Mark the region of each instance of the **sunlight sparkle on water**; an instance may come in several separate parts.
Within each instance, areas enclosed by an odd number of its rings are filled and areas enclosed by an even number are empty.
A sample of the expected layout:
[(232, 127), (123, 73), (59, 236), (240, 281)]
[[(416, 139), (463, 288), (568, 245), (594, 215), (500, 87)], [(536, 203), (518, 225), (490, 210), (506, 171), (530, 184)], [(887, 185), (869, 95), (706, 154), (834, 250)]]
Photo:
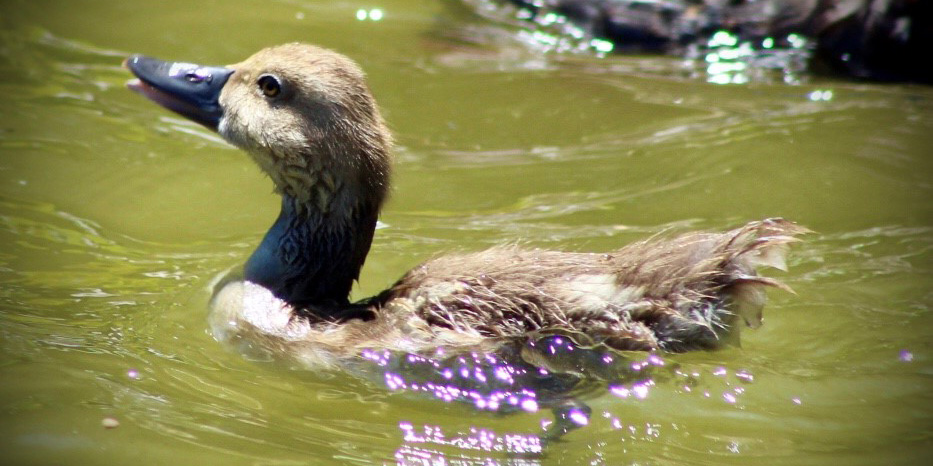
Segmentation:
[(806, 67), (811, 48), (806, 38), (796, 34), (790, 34), (783, 38), (768, 37), (758, 41), (742, 40), (739, 36), (728, 31), (718, 31), (704, 44), (700, 44), (687, 56), (704, 61), (707, 82), (718, 84), (743, 84), (764, 79), (771, 79), (767, 76), (780, 74), (784, 83), (795, 83), (799, 81), (799, 75)]
[(727, 31), (720, 30), (713, 34), (708, 43), (709, 47), (714, 47), (725, 46), (730, 47), (735, 46), (738, 42), (738, 36), (737, 36)]
[(368, 10), (364, 9), (357, 10), (356, 15), (357, 20), (362, 21), (368, 20), (375, 21), (380, 21), (384, 16), (384, 11), (378, 8)]
[(648, 396), (649, 390), (649, 385), (654, 383), (649, 381), (644, 383), (638, 384), (635, 385), (632, 390), (636, 398), (640, 399), (644, 399)]
[(609, 387), (609, 391), (614, 395), (621, 398), (626, 398), (633, 396), (640, 400), (646, 399), (650, 391), (650, 387), (654, 385), (654, 380), (648, 380), (638, 383), (632, 384), (630, 388), (622, 385), (613, 385)]
[(832, 100), (833, 96), (833, 90), (814, 90), (808, 94), (808, 99), (815, 102), (818, 101), (828, 101)]
[[(452, 446), (462, 450), (478, 450), (488, 452), (501, 452), (525, 454), (530, 453), (540, 453), (542, 449), (541, 439), (537, 435), (527, 434), (505, 434), (501, 435), (489, 429), (483, 428), (471, 427), (468, 433), (458, 433), (450, 436), (446, 435), (440, 426), (424, 425), (419, 431), (411, 422), (403, 421), (398, 424), (408, 448), (412, 448), (412, 444), (426, 444), (442, 446)], [(443, 458), (439, 458), (440, 462), (418, 463), (415, 464), (447, 464)], [(418, 458), (423, 458), (425, 450), (418, 450)], [(403, 453), (413, 453), (410, 449)], [(440, 455), (439, 451), (432, 453)], [(402, 453), (401, 448), (397, 454)]]
[(568, 418), (572, 421), (578, 425), (583, 426), (589, 424), (589, 418), (587, 414), (579, 410), (575, 409), (568, 414)]
[(614, 48), (614, 44), (610, 41), (598, 39), (593, 39), (590, 43), (595, 50), (600, 53), (607, 53), (612, 52)]
[(458, 401), (468, 403), (481, 410), (498, 411), (503, 409), (536, 412), (539, 408), (539, 402), (535, 391), (519, 384), (515, 377), (523, 375), (527, 372), (525, 368), (520, 368), (507, 363), (490, 354), (473, 353), (442, 361), (414, 354), (393, 355), (384, 351), (362, 351), (363, 358), (371, 361), (381, 368), (383, 381), (389, 390), (424, 393), (444, 402)]

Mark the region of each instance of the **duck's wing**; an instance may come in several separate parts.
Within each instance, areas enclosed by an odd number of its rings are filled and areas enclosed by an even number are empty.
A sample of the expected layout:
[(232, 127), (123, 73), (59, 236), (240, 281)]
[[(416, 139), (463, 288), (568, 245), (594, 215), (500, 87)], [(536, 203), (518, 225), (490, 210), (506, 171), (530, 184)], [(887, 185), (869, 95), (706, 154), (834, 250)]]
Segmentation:
[(583, 334), (619, 349), (681, 351), (719, 346), (735, 328), (740, 315), (750, 327), (759, 324), (767, 286), (789, 289), (776, 280), (756, 275), (758, 265), (784, 269), (787, 245), (809, 230), (782, 219), (770, 219), (751, 223), (727, 233), (692, 233), (669, 239), (653, 239), (633, 244), (607, 254), (568, 253), (507, 246), (471, 254), (444, 256), (419, 265), (376, 299), (384, 313), (403, 313), (423, 322), (422, 327), (476, 338), (520, 336), (533, 331), (559, 330)]

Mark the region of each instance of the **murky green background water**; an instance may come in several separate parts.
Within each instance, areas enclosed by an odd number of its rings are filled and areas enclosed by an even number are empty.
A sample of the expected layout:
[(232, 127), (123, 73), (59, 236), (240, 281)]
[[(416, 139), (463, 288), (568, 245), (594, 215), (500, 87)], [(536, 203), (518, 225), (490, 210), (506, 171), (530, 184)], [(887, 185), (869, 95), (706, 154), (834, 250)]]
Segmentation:
[[(796, 86), (764, 83), (724, 87), (676, 76), (677, 61), (635, 57), (558, 57), (537, 55), (450, 0), (68, 2), (7, 0), (0, 7), (0, 453), (5, 464), (921, 464), (933, 456), (933, 363), (931, 357), (933, 286), (933, 88), (898, 85), (875, 85), (811, 78)], [(700, 385), (691, 391), (672, 383), (658, 383), (643, 400), (600, 392), (588, 401), (595, 413), (589, 425), (569, 435), (543, 458), (511, 458), (499, 452), (446, 446), (455, 437), (539, 433), (547, 412), (504, 417), (406, 395), (338, 373), (314, 373), (246, 359), (213, 341), (206, 322), (207, 285), (216, 275), (244, 260), (278, 212), (270, 184), (247, 158), (199, 127), (173, 116), (125, 89), (121, 59), (131, 53), (220, 64), (238, 61), (263, 46), (305, 40), (337, 49), (360, 61), (398, 139), (396, 185), (355, 296), (374, 294), (416, 263), (445, 250), (473, 250), (512, 240), (553, 248), (602, 251), (665, 230), (724, 229), (767, 216), (786, 216), (818, 231), (796, 250), (789, 273), (778, 273), (799, 295), (773, 293), (764, 328), (744, 333), (743, 348), (665, 357), (698, 374)], [(383, 11), (380, 21), (357, 20), (358, 9)], [(111, 416), (121, 424), (113, 430), (101, 426)], [(829, 101), (810, 98), (831, 89)]]

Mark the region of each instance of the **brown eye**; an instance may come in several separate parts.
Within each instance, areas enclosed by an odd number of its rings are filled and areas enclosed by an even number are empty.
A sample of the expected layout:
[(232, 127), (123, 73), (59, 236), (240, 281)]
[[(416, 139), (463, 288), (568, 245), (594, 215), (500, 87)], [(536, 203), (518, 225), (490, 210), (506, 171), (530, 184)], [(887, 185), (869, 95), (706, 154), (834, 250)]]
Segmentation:
[(277, 97), (281, 92), (281, 85), (278, 79), (271, 75), (262, 75), (257, 82), (262, 93), (267, 97)]

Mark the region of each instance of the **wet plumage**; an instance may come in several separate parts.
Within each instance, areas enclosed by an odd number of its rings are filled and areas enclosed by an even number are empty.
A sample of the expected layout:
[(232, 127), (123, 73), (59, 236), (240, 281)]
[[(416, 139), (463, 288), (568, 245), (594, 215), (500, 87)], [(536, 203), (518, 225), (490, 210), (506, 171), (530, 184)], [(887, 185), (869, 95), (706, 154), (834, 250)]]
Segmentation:
[(547, 332), (569, 333), (618, 349), (682, 351), (714, 348), (735, 337), (740, 323), (758, 326), (767, 287), (787, 288), (778, 281), (757, 275), (757, 266), (783, 267), (786, 247), (807, 230), (781, 218), (754, 222), (725, 233), (692, 233), (672, 238), (654, 238), (605, 253), (572, 253), (504, 246), (481, 252), (440, 256), (412, 269), (385, 292), (353, 304), (347, 298), (371, 245), (377, 218), (389, 189), (391, 138), (359, 67), (349, 59), (329, 50), (302, 44), (291, 44), (265, 49), (243, 62), (220, 69), (162, 62), (144, 57), (132, 57), (126, 64), (140, 79), (129, 86), (157, 102), (215, 130), (227, 140), (245, 151), (274, 182), (282, 200), (281, 213), (240, 274), (219, 283), (211, 304), (214, 333), (220, 338), (291, 355), (311, 365), (331, 364), (373, 348), (420, 351), (440, 346), (491, 347), (506, 339)]

